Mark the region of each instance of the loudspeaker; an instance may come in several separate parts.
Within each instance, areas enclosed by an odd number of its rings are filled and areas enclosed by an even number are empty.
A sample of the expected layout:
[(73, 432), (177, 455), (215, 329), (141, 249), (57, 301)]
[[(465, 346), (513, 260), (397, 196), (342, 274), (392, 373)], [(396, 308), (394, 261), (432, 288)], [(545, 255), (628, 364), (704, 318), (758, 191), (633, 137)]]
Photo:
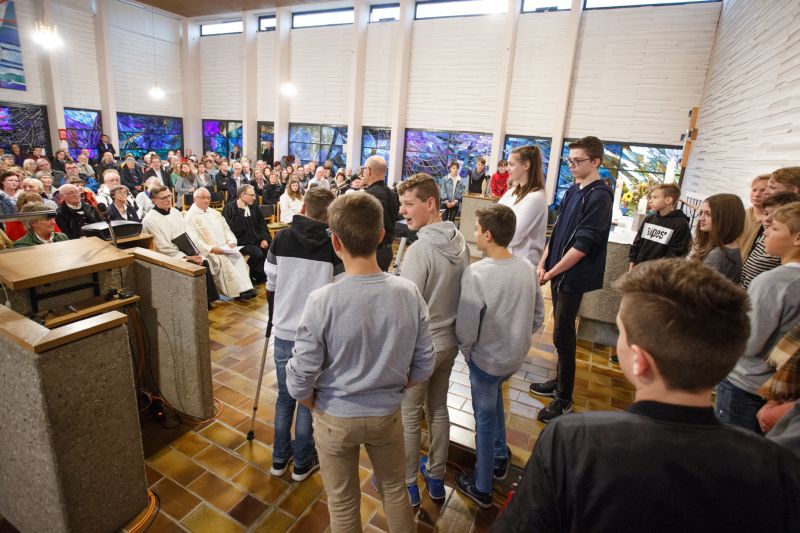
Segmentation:
[[(121, 220), (111, 221), (115, 235), (117, 239), (128, 237), (138, 236), (142, 230), (142, 224), (137, 222)], [(110, 241), (111, 237), (107, 222), (99, 222), (82, 226), (82, 232), (84, 236), (89, 237), (95, 236)]]

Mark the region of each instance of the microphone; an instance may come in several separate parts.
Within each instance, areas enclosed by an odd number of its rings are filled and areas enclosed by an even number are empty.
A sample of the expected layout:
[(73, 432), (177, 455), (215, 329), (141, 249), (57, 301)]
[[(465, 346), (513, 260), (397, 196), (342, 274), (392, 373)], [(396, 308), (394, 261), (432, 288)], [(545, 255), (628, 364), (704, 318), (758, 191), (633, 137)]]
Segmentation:
[(113, 245), (118, 248), (117, 240), (115, 234), (113, 226), (108, 209), (107, 205), (104, 203), (98, 203), (97, 209), (102, 219), (107, 223), (112, 241)]

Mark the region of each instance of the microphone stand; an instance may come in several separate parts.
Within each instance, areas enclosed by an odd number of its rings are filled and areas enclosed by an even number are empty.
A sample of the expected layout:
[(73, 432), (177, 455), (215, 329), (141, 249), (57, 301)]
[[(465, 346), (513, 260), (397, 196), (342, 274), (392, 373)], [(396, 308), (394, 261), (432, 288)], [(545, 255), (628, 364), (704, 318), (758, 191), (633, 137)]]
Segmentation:
[[(98, 211), (103, 220), (107, 223), (112, 241), (113, 246), (118, 249), (119, 249), (115, 233), (108, 209), (105, 204), (98, 204)], [(135, 294), (132, 290), (121, 287), (118, 289), (111, 288), (108, 295), (112, 298), (117, 297), (121, 299), (126, 299), (131, 297)], [(121, 268), (118, 269), (120, 280), (120, 285), (123, 285), (123, 278)]]

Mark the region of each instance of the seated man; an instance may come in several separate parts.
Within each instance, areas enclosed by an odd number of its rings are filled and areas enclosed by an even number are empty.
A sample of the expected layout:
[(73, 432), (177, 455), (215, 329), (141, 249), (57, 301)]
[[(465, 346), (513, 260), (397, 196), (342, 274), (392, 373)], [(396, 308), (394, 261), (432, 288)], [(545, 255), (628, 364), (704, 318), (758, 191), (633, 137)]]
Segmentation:
[(25, 225), (28, 231), (26, 235), (14, 242), (14, 248), (18, 248), (38, 245), (69, 240), (67, 235), (55, 231), (55, 215), (52, 214), (52, 210), (44, 205), (34, 204), (30, 204), (23, 207), (22, 213), (48, 212), (48, 214), (26, 221)]
[(66, 184), (59, 187), (59, 196), (63, 201), (57, 209), (57, 215), (56, 220), (59, 226), (66, 235), (71, 239), (76, 239), (82, 236), (81, 228), (85, 225), (101, 221), (101, 218), (95, 208), (88, 203), (82, 200), (80, 188), (72, 184)]
[(492, 527), (497, 532), (532, 531), (800, 531), (800, 461), (788, 451), (754, 433), (722, 424), (715, 416), (711, 398), (711, 389), (728, 374), (744, 351), (750, 329), (747, 295), (709, 267), (679, 259), (666, 259), (644, 263), (623, 276), (615, 285), (622, 295), (617, 321), (620, 333), (617, 348), (621, 369), (636, 389), (635, 402), (627, 412), (591, 412), (554, 418), (540, 435), (514, 498)]
[[(113, 169), (108, 169), (103, 172), (103, 183), (98, 190), (97, 195), (97, 202), (104, 204), (109, 207), (114, 203), (113, 198), (111, 195), (111, 190), (121, 185), (121, 180), (118, 171)], [(135, 210), (137, 206), (132, 195), (129, 195), (127, 201)]]
[(206, 265), (206, 284), (209, 310), (212, 303), (220, 298), (215, 285), (208, 264), (198, 252), (191, 255), (182, 252), (173, 241), (186, 233), (185, 221), (182, 213), (172, 207), (172, 194), (166, 187), (158, 185), (150, 190), (151, 196), (154, 206), (143, 219), (143, 231), (152, 235), (156, 251), (172, 257), (178, 257), (198, 265)]
[(226, 205), (223, 211), (223, 215), (237, 239), (239, 245), (243, 246), (240, 253), (249, 256), (248, 263), (250, 270), (250, 278), (256, 283), (264, 283), (266, 279), (264, 264), (267, 249), (272, 240), (265, 221), (255, 203), (256, 195), (254, 187), (246, 184), (239, 187), (237, 191), (237, 200)]
[(194, 202), (186, 214), (186, 226), (187, 234), (208, 263), (217, 288), (221, 294), (246, 300), (256, 296), (249, 274), (248, 266), (241, 253), (235, 250), (237, 240), (224, 218), (217, 210), (210, 208), (211, 198), (210, 192), (204, 188), (199, 188), (193, 192)]

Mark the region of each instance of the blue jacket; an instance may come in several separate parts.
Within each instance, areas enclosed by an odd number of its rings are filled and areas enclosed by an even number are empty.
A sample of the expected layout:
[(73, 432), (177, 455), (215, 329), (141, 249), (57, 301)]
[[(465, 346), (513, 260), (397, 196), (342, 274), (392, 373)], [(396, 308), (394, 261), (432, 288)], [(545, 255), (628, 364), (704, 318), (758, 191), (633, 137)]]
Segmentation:
[(8, 195), (2, 191), (0, 191), (0, 214), (7, 215), (11, 215), (16, 214), (17, 211), (14, 203)]
[(571, 247), (587, 254), (576, 265), (552, 280), (551, 287), (564, 292), (588, 292), (602, 288), (605, 268), (608, 240), (612, 218), (613, 192), (603, 181), (597, 180), (586, 187), (579, 202), (569, 218), (562, 217), (564, 206), (576, 195), (582, 194), (578, 185), (573, 185), (565, 194), (562, 200), (560, 212), (553, 229), (545, 267), (549, 270), (558, 263)]
[(441, 202), (455, 200), (456, 200), (460, 203), (462, 199), (463, 195), (466, 191), (466, 186), (459, 176), (459, 180), (455, 183), (455, 191), (453, 187), (453, 182), (450, 176), (448, 175), (442, 177), (439, 183), (440, 187), (440, 198)]

